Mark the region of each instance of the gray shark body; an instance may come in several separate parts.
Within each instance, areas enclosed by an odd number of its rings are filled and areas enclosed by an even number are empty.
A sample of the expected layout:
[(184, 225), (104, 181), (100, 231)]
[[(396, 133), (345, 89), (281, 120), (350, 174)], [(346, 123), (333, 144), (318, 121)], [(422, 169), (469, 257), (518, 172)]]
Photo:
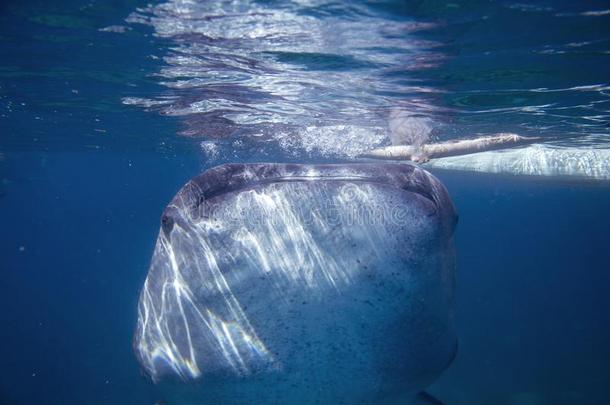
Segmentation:
[(453, 323), (453, 305), (455, 258), (452, 237), (457, 217), (453, 205), (441, 183), (424, 170), (409, 164), (297, 165), (268, 164), (237, 164), (214, 167), (186, 184), (166, 208), (149, 272), (140, 297), (134, 347), (142, 368), (155, 382), (162, 382), (183, 401), (230, 404), (257, 403), (305, 404), (324, 403), (406, 403), (427, 388), (451, 362), (457, 349)]

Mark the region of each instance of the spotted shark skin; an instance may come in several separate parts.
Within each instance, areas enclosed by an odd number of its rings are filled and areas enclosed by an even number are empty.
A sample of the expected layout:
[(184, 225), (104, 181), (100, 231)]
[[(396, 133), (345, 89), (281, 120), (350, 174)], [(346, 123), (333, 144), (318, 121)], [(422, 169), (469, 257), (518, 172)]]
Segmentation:
[(455, 209), (443, 185), (425, 170), (410, 164), (285, 165), (264, 163), (223, 165), (209, 170), (187, 182), (165, 209), (150, 269), (140, 295), (134, 349), (144, 372), (181, 402), (189, 398), (194, 402), (245, 403), (257, 397), (257, 403), (364, 403), (422, 401), (421, 391), (431, 384), (450, 363), (456, 352), (456, 338), (453, 322), (455, 263), (453, 234), (457, 219)]

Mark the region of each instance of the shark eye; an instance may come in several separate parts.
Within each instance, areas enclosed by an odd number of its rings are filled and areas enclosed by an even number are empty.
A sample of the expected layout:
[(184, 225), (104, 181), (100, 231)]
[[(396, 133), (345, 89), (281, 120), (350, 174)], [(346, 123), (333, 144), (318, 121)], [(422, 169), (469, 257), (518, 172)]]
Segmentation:
[(169, 215), (165, 214), (164, 214), (161, 219), (161, 226), (166, 235), (168, 235), (171, 231), (173, 227), (174, 221)]

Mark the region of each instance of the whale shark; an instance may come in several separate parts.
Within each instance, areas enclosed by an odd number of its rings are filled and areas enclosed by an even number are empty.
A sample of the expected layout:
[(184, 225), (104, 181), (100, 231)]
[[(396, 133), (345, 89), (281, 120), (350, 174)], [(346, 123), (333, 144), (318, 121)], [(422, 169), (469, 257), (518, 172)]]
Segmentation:
[(135, 352), (144, 373), (164, 390), (164, 401), (232, 404), (255, 403), (266, 404), (386, 403), (440, 403), (423, 391), (449, 366), (456, 354), (457, 341), (454, 323), (455, 255), (453, 236), (457, 220), (455, 208), (444, 186), (426, 170), (408, 163), (315, 164), (311, 165), (262, 163), (256, 164), (228, 164), (212, 168), (190, 180), (174, 197), (162, 213), (160, 229), (148, 273), (139, 297), (137, 326), (133, 342)]

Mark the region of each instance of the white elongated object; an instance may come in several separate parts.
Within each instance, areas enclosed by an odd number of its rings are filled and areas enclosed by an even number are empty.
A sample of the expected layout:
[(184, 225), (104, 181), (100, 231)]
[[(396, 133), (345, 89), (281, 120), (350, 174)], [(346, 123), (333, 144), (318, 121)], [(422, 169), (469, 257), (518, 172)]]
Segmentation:
[(477, 138), (423, 145), (419, 147), (404, 145), (391, 146), (370, 151), (362, 157), (390, 160), (408, 160), (423, 164), (429, 168), (533, 176), (562, 177), (597, 180), (610, 180), (610, 145), (605, 140), (595, 136), (572, 138), (569, 144), (559, 143), (557, 138), (543, 137), (525, 137), (514, 134), (499, 134)]
[(501, 173), (515, 175), (555, 177), (596, 180), (610, 180), (610, 147), (571, 147), (548, 144), (535, 144), (523, 148), (519, 148), (490, 151), (460, 156), (453, 156), (429, 161), (424, 166), (428, 168), (482, 172), (487, 173)]
[(421, 162), (437, 158), (463, 155), (493, 150), (504, 149), (517, 146), (543, 142), (546, 138), (538, 137), (526, 137), (515, 134), (507, 133), (498, 134), (471, 139), (464, 139), (432, 144), (424, 144), (419, 147), (410, 145), (396, 145), (375, 149), (362, 156), (380, 159), (399, 160), (408, 160), (416, 162)]

